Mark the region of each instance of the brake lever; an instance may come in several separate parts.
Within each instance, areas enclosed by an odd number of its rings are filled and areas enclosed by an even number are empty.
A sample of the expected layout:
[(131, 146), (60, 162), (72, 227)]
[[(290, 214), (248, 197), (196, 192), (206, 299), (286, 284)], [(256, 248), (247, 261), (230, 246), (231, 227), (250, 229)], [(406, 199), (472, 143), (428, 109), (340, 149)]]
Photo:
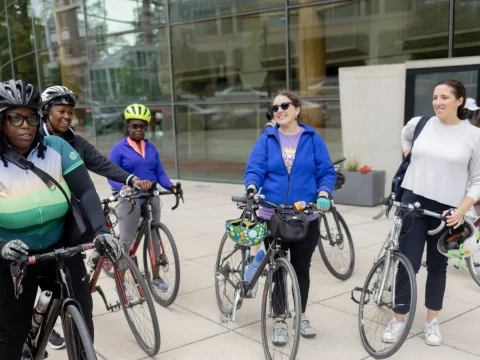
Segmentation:
[(131, 208), (129, 212), (126, 214), (130, 214), (134, 211), (136, 203), (136, 199), (133, 199), (133, 203), (131, 203)]
[(23, 256), (17, 261), (15, 261), (10, 264), (10, 270), (14, 286), (14, 294), (16, 299), (18, 299), (19, 295), (23, 293), (23, 288), (22, 281), (26, 274), (26, 270), (28, 258), (27, 256)]

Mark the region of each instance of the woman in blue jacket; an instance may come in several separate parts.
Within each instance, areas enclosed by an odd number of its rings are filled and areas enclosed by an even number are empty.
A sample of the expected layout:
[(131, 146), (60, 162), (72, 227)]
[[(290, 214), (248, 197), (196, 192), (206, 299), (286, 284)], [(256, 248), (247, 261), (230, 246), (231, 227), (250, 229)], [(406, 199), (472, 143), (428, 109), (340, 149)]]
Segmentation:
[[(301, 98), (293, 92), (285, 90), (280, 92), (275, 96), (271, 109), (277, 126), (266, 129), (257, 142), (249, 158), (245, 175), (245, 185), (249, 194), (253, 193), (262, 187), (262, 193), (268, 201), (279, 204), (291, 205), (299, 200), (308, 203), (316, 202), (319, 211), (327, 211), (330, 207), (329, 197), (334, 188), (336, 175), (326, 146), (320, 135), (316, 133), (314, 128), (298, 123), (301, 111)], [(319, 224), (318, 215), (311, 215), (309, 219), (309, 229), (305, 239), (299, 242), (282, 243), (282, 247), (290, 250), (290, 261), (296, 273), (300, 287), (302, 312), (301, 335), (307, 338), (316, 337), (316, 332), (305, 315), (310, 283), (310, 266), (313, 253), (317, 245), (319, 237)], [(277, 346), (287, 345), (288, 337), (288, 327), (283, 319), (278, 318), (274, 326), (273, 343)], [(274, 213), (273, 209), (261, 208), (258, 214), (268, 221)]]
[[(127, 128), (126, 137), (114, 145), (110, 153), (110, 160), (126, 171), (135, 175), (144, 180), (156, 181), (163, 187), (175, 192), (176, 188), (167, 175), (162, 165), (159, 154), (154, 145), (144, 138), (146, 130), (151, 119), (151, 112), (145, 105), (139, 104), (132, 104), (127, 107), (124, 113)], [(141, 208), (147, 199), (137, 199), (137, 204), (131, 214), (131, 204), (127, 201), (121, 200), (116, 209), (119, 222), (120, 240), (124, 245), (126, 253), (128, 253), (136, 232), (140, 216)], [(160, 266), (153, 266), (152, 270), (153, 284), (161, 291), (168, 291), (169, 285), (159, 276)], [(153, 208), (154, 222), (160, 222), (160, 199), (156, 197), (150, 200)], [(159, 246), (160, 242), (157, 232), (152, 232), (155, 254), (160, 254)], [(109, 183), (115, 190), (120, 191), (124, 185), (109, 179)], [(125, 265), (120, 264), (121, 268)]]

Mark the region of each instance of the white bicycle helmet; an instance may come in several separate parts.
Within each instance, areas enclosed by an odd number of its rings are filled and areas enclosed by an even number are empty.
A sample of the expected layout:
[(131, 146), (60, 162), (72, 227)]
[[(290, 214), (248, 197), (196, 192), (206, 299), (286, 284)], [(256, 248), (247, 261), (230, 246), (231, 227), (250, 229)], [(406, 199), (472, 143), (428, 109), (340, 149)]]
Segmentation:
[(449, 258), (461, 259), (469, 257), (474, 253), (479, 250), (480, 246), (479, 241), (479, 231), (470, 220), (465, 219), (463, 224), (458, 229), (449, 228), (440, 238), (437, 245), (438, 250), (445, 256)]

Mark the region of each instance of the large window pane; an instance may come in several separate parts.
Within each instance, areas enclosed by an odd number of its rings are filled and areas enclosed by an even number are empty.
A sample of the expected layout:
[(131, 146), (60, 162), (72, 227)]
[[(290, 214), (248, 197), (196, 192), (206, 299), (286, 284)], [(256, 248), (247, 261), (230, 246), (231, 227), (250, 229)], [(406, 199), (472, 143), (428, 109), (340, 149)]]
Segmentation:
[(141, 29), (151, 27), (155, 25), (165, 24), (166, 18), (164, 11), (163, 1), (155, 0), (86, 0), (86, 4), (88, 24), (88, 34), (91, 36), (97, 36)]
[(172, 28), (172, 44), (175, 98), (180, 101), (191, 100), (210, 100), (219, 101), (268, 99), (277, 89), (285, 87), (285, 41), (284, 18), (282, 13), (267, 13), (174, 26)]
[[(95, 123), (97, 149), (102, 153), (108, 155), (112, 147), (125, 136), (126, 129), (123, 114), (125, 107), (101, 107), (98, 103), (94, 101), (94, 106), (86, 109), (86, 120), (87, 124), (91, 124)], [(175, 179), (175, 157), (172, 112), (168, 106), (158, 105), (153, 105), (148, 107), (152, 113), (152, 119), (146, 134), (146, 138), (155, 145), (160, 154), (161, 160), (164, 167), (170, 177)], [(93, 133), (87, 133), (84, 135), (93, 137)]]
[(168, 56), (166, 32), (165, 28), (149, 30), (117, 36), (110, 36), (96, 41), (89, 40), (91, 78), (92, 84), (93, 99), (102, 104), (128, 104), (134, 102), (143, 102), (166, 101), (170, 100), (170, 89)]
[(16, 60), (13, 62), (14, 66), (14, 76), (16, 80), (21, 80), (30, 83), (36, 87), (39, 88), (37, 73), (36, 62), (34, 53), (26, 56)]
[(37, 48), (41, 49), (61, 44), (77, 41), (85, 37), (86, 33), (82, 2), (78, 0), (32, 0), (32, 14), (34, 18)]
[(479, 21), (480, 17), (480, 1), (476, 0), (455, 0), (455, 18), (454, 27), (455, 31), (454, 42), (454, 56), (458, 57), (480, 55), (480, 25)]
[(64, 46), (51, 48), (39, 52), (39, 70), (43, 89), (42, 90), (50, 86), (58, 85), (62, 85), (67, 87), (77, 95), (79, 105), (90, 103), (89, 98), (88, 79), (87, 58), (84, 40), (79, 42), (73, 43)]
[(2, 66), (0, 69), (0, 80), (3, 81), (7, 81), (14, 78), (12, 75), (12, 73), (11, 64), (9, 64)]
[(17, 0), (7, 8), (7, 14), (11, 35), (12, 57), (15, 58), (34, 51), (34, 41), (31, 17), (31, 13), (30, 0)]
[(398, 0), (386, 0), (384, 4), (389, 13), (377, 16), (369, 0), (356, 0), (290, 10), (291, 69), (291, 83), (293, 88), (305, 96), (338, 96), (338, 67), (401, 63), (412, 60), (448, 57), (448, 21), (449, 13), (448, 2), (417, 2), (413, 11), (413, 2), (407, 1), (398, 6)]
[(218, 16), (229, 14), (234, 14), (243, 12), (261, 10), (276, 7), (284, 6), (284, 0), (169, 0), (170, 16), (170, 21), (185, 21)]

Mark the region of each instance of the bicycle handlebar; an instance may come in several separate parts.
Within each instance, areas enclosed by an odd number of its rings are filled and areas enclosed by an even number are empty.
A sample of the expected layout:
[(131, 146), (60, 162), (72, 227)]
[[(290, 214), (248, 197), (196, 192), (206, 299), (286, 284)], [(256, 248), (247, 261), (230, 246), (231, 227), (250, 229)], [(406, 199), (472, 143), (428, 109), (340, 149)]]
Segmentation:
[(112, 198), (115, 202), (120, 196), (128, 200), (133, 200), (134, 204), (132, 204), (132, 208), (135, 205), (135, 200), (140, 197), (145, 196), (149, 198), (156, 196), (167, 195), (174, 195), (176, 199), (175, 205), (172, 208), (174, 211), (179, 205), (180, 198), (184, 204), (183, 191), (181, 187), (181, 183), (177, 182), (175, 186), (177, 191), (175, 192), (169, 190), (165, 191), (159, 190), (156, 187), (159, 182), (153, 181), (152, 186), (147, 192), (143, 192), (134, 188), (126, 189), (122, 189), (117, 195), (113, 195), (103, 201), (113, 202), (109, 200)]
[(333, 166), (334, 164), (334, 166), (339, 164), (347, 160), (346, 159), (345, 157), (344, 157), (340, 159), (335, 161), (335, 162), (332, 163)]
[(232, 201), (234, 202), (246, 204), (248, 206), (254, 203), (257, 205), (264, 204), (268, 205), (277, 212), (280, 211), (286, 210), (298, 212), (303, 212), (307, 214), (313, 214), (318, 213), (317, 206), (313, 203), (307, 204), (303, 208), (299, 209), (294, 205), (275, 204), (266, 200), (263, 195), (255, 195), (254, 197), (238, 196), (232, 196)]
[(435, 235), (439, 233), (439, 232), (443, 230), (446, 224), (446, 217), (442, 216), (442, 215), (425, 209), (421, 209), (420, 206), (421, 206), (419, 202), (412, 204), (407, 203), (403, 203), (396, 201), (394, 201), (389, 198), (382, 198), (381, 203), (382, 201), (382, 209), (377, 215), (373, 217), (374, 221), (380, 219), (386, 212), (390, 210), (391, 206), (395, 206), (402, 209), (410, 212), (414, 212), (426, 215), (441, 220), (440, 225), (435, 229), (428, 231), (428, 235)]
[(22, 292), (22, 281), (26, 274), (27, 266), (39, 264), (55, 260), (60, 258), (64, 259), (72, 257), (79, 253), (95, 248), (95, 242), (88, 243), (66, 248), (59, 248), (47, 253), (38, 254), (29, 256), (23, 255), (17, 261), (13, 261), (10, 265), (10, 270), (14, 284), (14, 292), (17, 299)]

